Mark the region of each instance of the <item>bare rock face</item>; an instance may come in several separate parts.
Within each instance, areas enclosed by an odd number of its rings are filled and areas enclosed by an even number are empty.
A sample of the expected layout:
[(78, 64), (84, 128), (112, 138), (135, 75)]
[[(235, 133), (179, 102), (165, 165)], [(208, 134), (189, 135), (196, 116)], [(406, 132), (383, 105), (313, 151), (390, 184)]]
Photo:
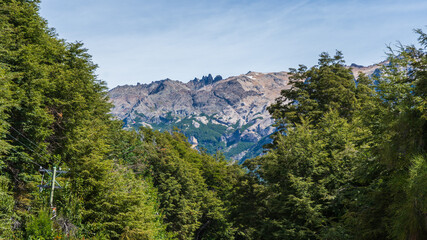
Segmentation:
[(386, 61), (384, 61), (377, 64), (374, 64), (369, 66), (365, 66), (354, 64), (354, 63), (349, 66), (352, 72), (356, 79), (361, 73), (362, 73), (366, 75), (367, 76), (371, 76), (377, 74), (379, 74), (380, 67), (389, 63)]
[(289, 88), (288, 81), (288, 72), (266, 73), (249, 72), (238, 76), (223, 79), (219, 76), (214, 78), (210, 75), (201, 79), (195, 79), (187, 83), (167, 79), (146, 84), (139, 84), (135, 86), (120, 86), (111, 90), (109, 94), (114, 106), (111, 113), (118, 118), (124, 120), (126, 127), (150, 126), (160, 130), (168, 130), (175, 126), (179, 127), (190, 140), (198, 139), (198, 146), (202, 146), (212, 152), (219, 150), (223, 151), (229, 157), (233, 157), (237, 160), (244, 158), (243, 150), (247, 152), (263, 138), (267, 137), (275, 130), (271, 126), (273, 122), (266, 108), (279, 96), (282, 89)]
[[(248, 72), (249, 73), (223, 79), (220, 75), (213, 78), (210, 74), (199, 79), (196, 78), (188, 83), (167, 79), (146, 84), (139, 84), (135, 86), (120, 86), (111, 90), (109, 94), (114, 107), (111, 112), (115, 116), (124, 121), (126, 127), (134, 127), (147, 126), (159, 130), (172, 130), (174, 126), (182, 130), (194, 147), (204, 147), (210, 154), (220, 150), (228, 157), (239, 161), (262, 154), (262, 146), (270, 141), (269, 137), (276, 129), (272, 127), (273, 121), (266, 108), (276, 100), (280, 95), (281, 90), (290, 88), (289, 81), (289, 76), (287, 72), (268, 73)], [(349, 67), (356, 77), (362, 72), (369, 76), (375, 73), (379, 65), (365, 67), (353, 64)]]

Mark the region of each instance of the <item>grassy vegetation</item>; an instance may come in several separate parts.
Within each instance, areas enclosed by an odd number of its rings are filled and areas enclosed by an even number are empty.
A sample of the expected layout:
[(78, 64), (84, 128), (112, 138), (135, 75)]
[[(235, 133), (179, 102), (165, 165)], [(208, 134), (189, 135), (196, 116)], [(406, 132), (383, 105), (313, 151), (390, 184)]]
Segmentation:
[(231, 157), (240, 153), (251, 148), (251, 147), (256, 144), (252, 142), (237, 142), (234, 147), (231, 148), (230, 151), (226, 152), (224, 155)]

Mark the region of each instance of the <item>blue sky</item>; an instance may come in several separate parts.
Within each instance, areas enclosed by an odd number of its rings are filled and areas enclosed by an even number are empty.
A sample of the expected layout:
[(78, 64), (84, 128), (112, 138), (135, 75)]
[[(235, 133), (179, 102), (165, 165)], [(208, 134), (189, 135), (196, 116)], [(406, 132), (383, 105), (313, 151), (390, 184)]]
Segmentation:
[(348, 64), (355, 63), (363, 65), (370, 65), (385, 59), (386, 46), (399, 41), (404, 44), (415, 44), (417, 37), (413, 32), (413, 28), (422, 28), (427, 31), (427, 0), (388, 0), (372, 1), (320, 0), (316, 1), (260, 0), (88, 0), (41, 0), (41, 14), (48, 22), (50, 27), (56, 28), (58, 35), (70, 42), (82, 41), (93, 57), (93, 61), (99, 65), (97, 72), (99, 79), (106, 81), (109, 88), (125, 84), (148, 83), (152, 81), (169, 78), (186, 82), (194, 78), (211, 73), (225, 77), (237, 75), (251, 71), (265, 72), (284, 71), (302, 64), (309, 66), (316, 65), (319, 53), (326, 51), (332, 54), (338, 49), (342, 51)]

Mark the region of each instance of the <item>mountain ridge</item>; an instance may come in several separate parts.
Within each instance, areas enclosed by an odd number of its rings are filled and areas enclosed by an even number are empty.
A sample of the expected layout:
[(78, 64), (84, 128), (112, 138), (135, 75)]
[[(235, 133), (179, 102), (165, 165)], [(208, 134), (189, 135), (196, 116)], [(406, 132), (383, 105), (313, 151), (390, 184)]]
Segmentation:
[[(210, 74), (200, 79), (196, 78), (185, 83), (177, 80), (166, 79), (145, 84), (119, 86), (109, 91), (111, 101), (114, 105), (111, 113), (119, 119), (124, 121), (124, 128), (137, 128), (144, 126), (163, 131), (170, 131), (174, 127), (178, 127), (188, 138), (193, 147), (202, 147), (210, 153), (221, 151), (229, 158), (239, 161), (262, 154), (262, 145), (269, 143), (269, 136), (275, 131), (271, 117), (266, 108), (280, 95), (281, 90), (290, 88), (289, 81), (289, 73), (284, 71), (280, 72), (262, 73), (249, 71), (248, 73), (223, 79), (219, 74), (215, 78)], [(351, 68), (355, 77), (361, 72), (371, 76), (380, 65), (363, 66), (352, 64)]]

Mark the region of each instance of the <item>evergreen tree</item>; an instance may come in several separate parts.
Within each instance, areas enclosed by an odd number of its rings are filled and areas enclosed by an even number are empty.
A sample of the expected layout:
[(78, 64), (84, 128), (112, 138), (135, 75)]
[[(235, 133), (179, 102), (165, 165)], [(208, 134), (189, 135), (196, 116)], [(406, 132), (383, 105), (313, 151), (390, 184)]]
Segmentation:
[[(217, 172), (231, 173), (236, 171), (234, 166), (228, 166), (223, 158), (214, 158), (205, 154), (199, 153), (191, 147), (184, 135), (178, 132), (168, 133), (162, 133), (142, 127), (141, 132), (144, 143), (144, 155), (153, 178), (154, 185), (159, 191), (160, 206), (165, 216), (165, 221), (168, 225), (167, 230), (176, 234), (177, 239), (232, 239), (234, 232), (232, 226), (228, 221), (227, 200), (225, 191), (232, 188), (233, 181), (230, 173), (220, 177)], [(226, 178), (231, 179), (225, 183)], [(138, 164), (142, 167), (146, 164)]]
[(302, 119), (302, 123), (297, 123), (294, 128), (286, 130), (287, 136), (277, 135), (275, 149), (257, 159), (249, 161), (247, 165), (254, 164), (251, 169), (255, 169), (256, 173), (265, 187), (268, 195), (265, 204), (268, 213), (258, 233), (266, 239), (314, 239), (319, 236), (337, 236), (341, 239), (346, 238), (346, 233), (339, 223), (345, 212), (345, 206), (347, 196), (352, 190), (351, 185), (355, 178), (354, 174), (358, 164), (364, 159), (363, 140), (370, 133), (363, 130), (360, 125), (348, 123), (346, 119), (340, 118), (338, 112), (332, 111), (324, 115), (317, 126), (310, 124), (308, 120)]
[[(37, 172), (39, 165), (48, 168), (56, 166), (68, 169), (67, 183), (62, 190), (55, 191), (54, 204), (58, 209), (58, 217), (52, 220), (55, 232), (69, 234), (68, 227), (74, 227), (74, 237), (101, 237), (107, 239), (131, 238), (136, 239), (163, 239), (168, 238), (157, 210), (156, 194), (149, 182), (142, 178), (137, 178), (125, 167), (120, 165), (122, 159), (112, 159), (108, 156), (113, 152), (111, 132), (121, 132), (120, 125), (113, 122), (108, 112), (111, 105), (108, 101), (105, 84), (97, 79), (95, 74), (96, 66), (81, 43), (69, 43), (57, 38), (55, 33), (38, 14), (38, 1), (12, 1), (0, 1), (0, 94), (0, 167), (2, 182), (11, 182), (12, 190), (2, 186), (1, 195), (5, 200), (1, 212), (10, 219), (10, 208), (15, 207), (15, 221), (22, 226), (14, 232), (15, 236), (20, 236), (19, 229), (25, 236), (44, 237), (46, 232), (37, 232), (35, 228), (51, 229), (51, 221), (44, 221), (45, 196), (39, 194), (36, 185), (40, 183), (40, 176)], [(10, 204), (8, 192), (13, 191), (15, 204)], [(4, 176), (8, 177), (8, 181), (3, 181)]]
[(12, 227), (12, 218), (13, 214), (14, 202), (13, 198), (9, 193), (9, 180), (4, 176), (0, 176), (0, 237), (5, 238), (12, 238), (13, 235), (11, 225)]
[(274, 141), (269, 152), (264, 156), (246, 162), (246, 166), (251, 170), (259, 185), (264, 185), (264, 201), (255, 206), (267, 211), (259, 227), (252, 233), (252, 238), (275, 239), (282, 238), (299, 239), (332, 238), (341, 239), (352, 238), (352, 233), (345, 223), (347, 208), (352, 204), (356, 194), (359, 178), (357, 174), (371, 155), (369, 150), (372, 146), (371, 130), (363, 125), (365, 120), (359, 113), (364, 109), (369, 109), (378, 104), (375, 100), (375, 93), (372, 81), (362, 74), (356, 81), (350, 70), (344, 64), (342, 54), (338, 52), (332, 59), (326, 52), (320, 55), (319, 64), (309, 69), (302, 65), (298, 70), (291, 69), (292, 89), (282, 90), (282, 96), (268, 108), (280, 130), (274, 137)]
[(316, 123), (329, 109), (338, 110), (340, 117), (350, 118), (354, 110), (356, 101), (355, 92), (356, 86), (351, 70), (345, 67), (342, 53), (337, 51), (335, 57), (330, 57), (328, 53), (321, 54), (317, 65), (309, 69), (306, 66), (302, 65), (297, 69), (290, 68), (290, 84), (293, 86), (289, 89), (282, 90), (281, 95), (274, 104), (268, 107), (269, 112), (276, 121), (276, 125), (281, 131), (285, 129), (287, 124), (299, 123), (302, 118), (309, 118)]
[(384, 130), (381, 135), (383, 140), (376, 150), (384, 167), (384, 174), (380, 177), (386, 184), (378, 186), (378, 190), (385, 196), (390, 197), (385, 203), (381, 198), (376, 202), (374, 208), (378, 206), (385, 208), (384, 215), (381, 219), (384, 225), (391, 226), (386, 229), (388, 235), (397, 239), (423, 239), (427, 237), (427, 230), (425, 222), (425, 197), (427, 193), (422, 179), (425, 179), (426, 158), (425, 158), (427, 134), (426, 111), (426, 101), (425, 88), (426, 84), (427, 54), (425, 50), (427, 46), (426, 35), (420, 30), (415, 30), (419, 35), (419, 41), (422, 47), (417, 49), (414, 45), (406, 46), (401, 46), (394, 52), (390, 47), (389, 64), (381, 69), (381, 75), (376, 78), (379, 98), (387, 111), (381, 122)]

